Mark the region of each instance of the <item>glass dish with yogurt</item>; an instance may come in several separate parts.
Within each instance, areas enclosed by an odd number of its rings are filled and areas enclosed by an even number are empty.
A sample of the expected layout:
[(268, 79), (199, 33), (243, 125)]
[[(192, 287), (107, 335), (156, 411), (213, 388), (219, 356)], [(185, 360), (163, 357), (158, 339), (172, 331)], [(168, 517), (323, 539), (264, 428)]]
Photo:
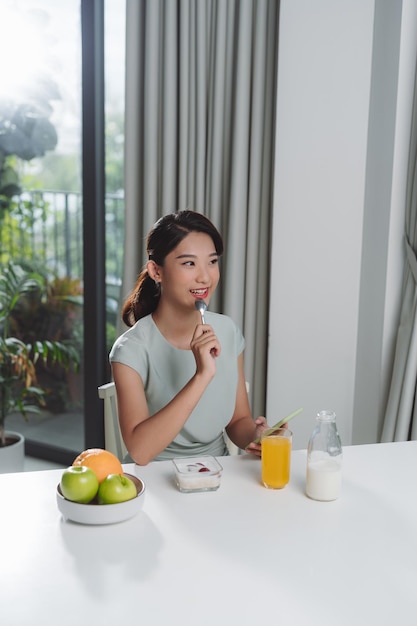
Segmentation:
[(184, 493), (197, 492), (214, 491), (219, 488), (223, 469), (217, 459), (211, 456), (179, 458), (172, 460), (174, 468), (176, 484), (179, 490)]

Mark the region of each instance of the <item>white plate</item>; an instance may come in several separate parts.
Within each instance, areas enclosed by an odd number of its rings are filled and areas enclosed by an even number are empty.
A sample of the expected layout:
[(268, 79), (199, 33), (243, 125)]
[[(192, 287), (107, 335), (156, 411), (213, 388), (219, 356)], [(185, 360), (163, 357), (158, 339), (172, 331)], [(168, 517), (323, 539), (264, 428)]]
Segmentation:
[(83, 524), (98, 525), (118, 523), (126, 520), (134, 516), (142, 509), (144, 500), (145, 485), (143, 481), (139, 478), (130, 474), (123, 474), (130, 478), (135, 483), (137, 490), (137, 496), (134, 498), (125, 502), (114, 504), (82, 504), (73, 502), (64, 498), (58, 484), (56, 493), (57, 505), (64, 518), (76, 522)]

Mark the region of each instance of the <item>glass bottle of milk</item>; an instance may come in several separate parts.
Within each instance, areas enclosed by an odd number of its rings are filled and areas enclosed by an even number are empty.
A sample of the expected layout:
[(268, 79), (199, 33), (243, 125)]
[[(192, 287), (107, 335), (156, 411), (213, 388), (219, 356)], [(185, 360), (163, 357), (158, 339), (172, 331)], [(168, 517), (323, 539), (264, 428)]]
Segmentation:
[(336, 424), (336, 415), (333, 411), (323, 410), (318, 413), (316, 417), (316, 424), (308, 444), (307, 457), (306, 493), (310, 498), (321, 501), (329, 501), (337, 499), (340, 493), (341, 485), (342, 459), (342, 447)]

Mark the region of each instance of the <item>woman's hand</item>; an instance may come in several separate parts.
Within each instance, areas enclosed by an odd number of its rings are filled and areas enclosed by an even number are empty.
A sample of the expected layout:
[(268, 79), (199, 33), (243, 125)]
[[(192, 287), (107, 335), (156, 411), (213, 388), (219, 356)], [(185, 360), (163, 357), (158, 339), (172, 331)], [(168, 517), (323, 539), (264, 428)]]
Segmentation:
[(215, 358), (219, 356), (221, 351), (221, 347), (212, 327), (206, 324), (198, 324), (194, 332), (194, 334), (190, 344), (196, 363), (197, 372), (202, 373), (209, 374), (211, 378), (214, 376), (216, 371)]
[[(256, 428), (255, 433), (253, 438), (254, 440), (261, 437), (262, 433), (269, 428), (265, 417), (259, 416), (255, 421)], [(246, 451), (251, 454), (261, 457), (261, 443), (256, 443), (253, 441), (246, 447)]]

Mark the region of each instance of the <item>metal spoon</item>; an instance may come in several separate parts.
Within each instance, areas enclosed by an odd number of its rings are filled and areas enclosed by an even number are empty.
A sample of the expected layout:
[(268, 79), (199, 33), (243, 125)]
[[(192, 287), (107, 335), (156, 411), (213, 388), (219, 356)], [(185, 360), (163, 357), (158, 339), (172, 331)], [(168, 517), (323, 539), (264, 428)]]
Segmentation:
[(202, 324), (206, 324), (204, 315), (206, 310), (207, 310), (207, 306), (203, 299), (197, 299), (195, 302), (195, 308), (200, 312)]

